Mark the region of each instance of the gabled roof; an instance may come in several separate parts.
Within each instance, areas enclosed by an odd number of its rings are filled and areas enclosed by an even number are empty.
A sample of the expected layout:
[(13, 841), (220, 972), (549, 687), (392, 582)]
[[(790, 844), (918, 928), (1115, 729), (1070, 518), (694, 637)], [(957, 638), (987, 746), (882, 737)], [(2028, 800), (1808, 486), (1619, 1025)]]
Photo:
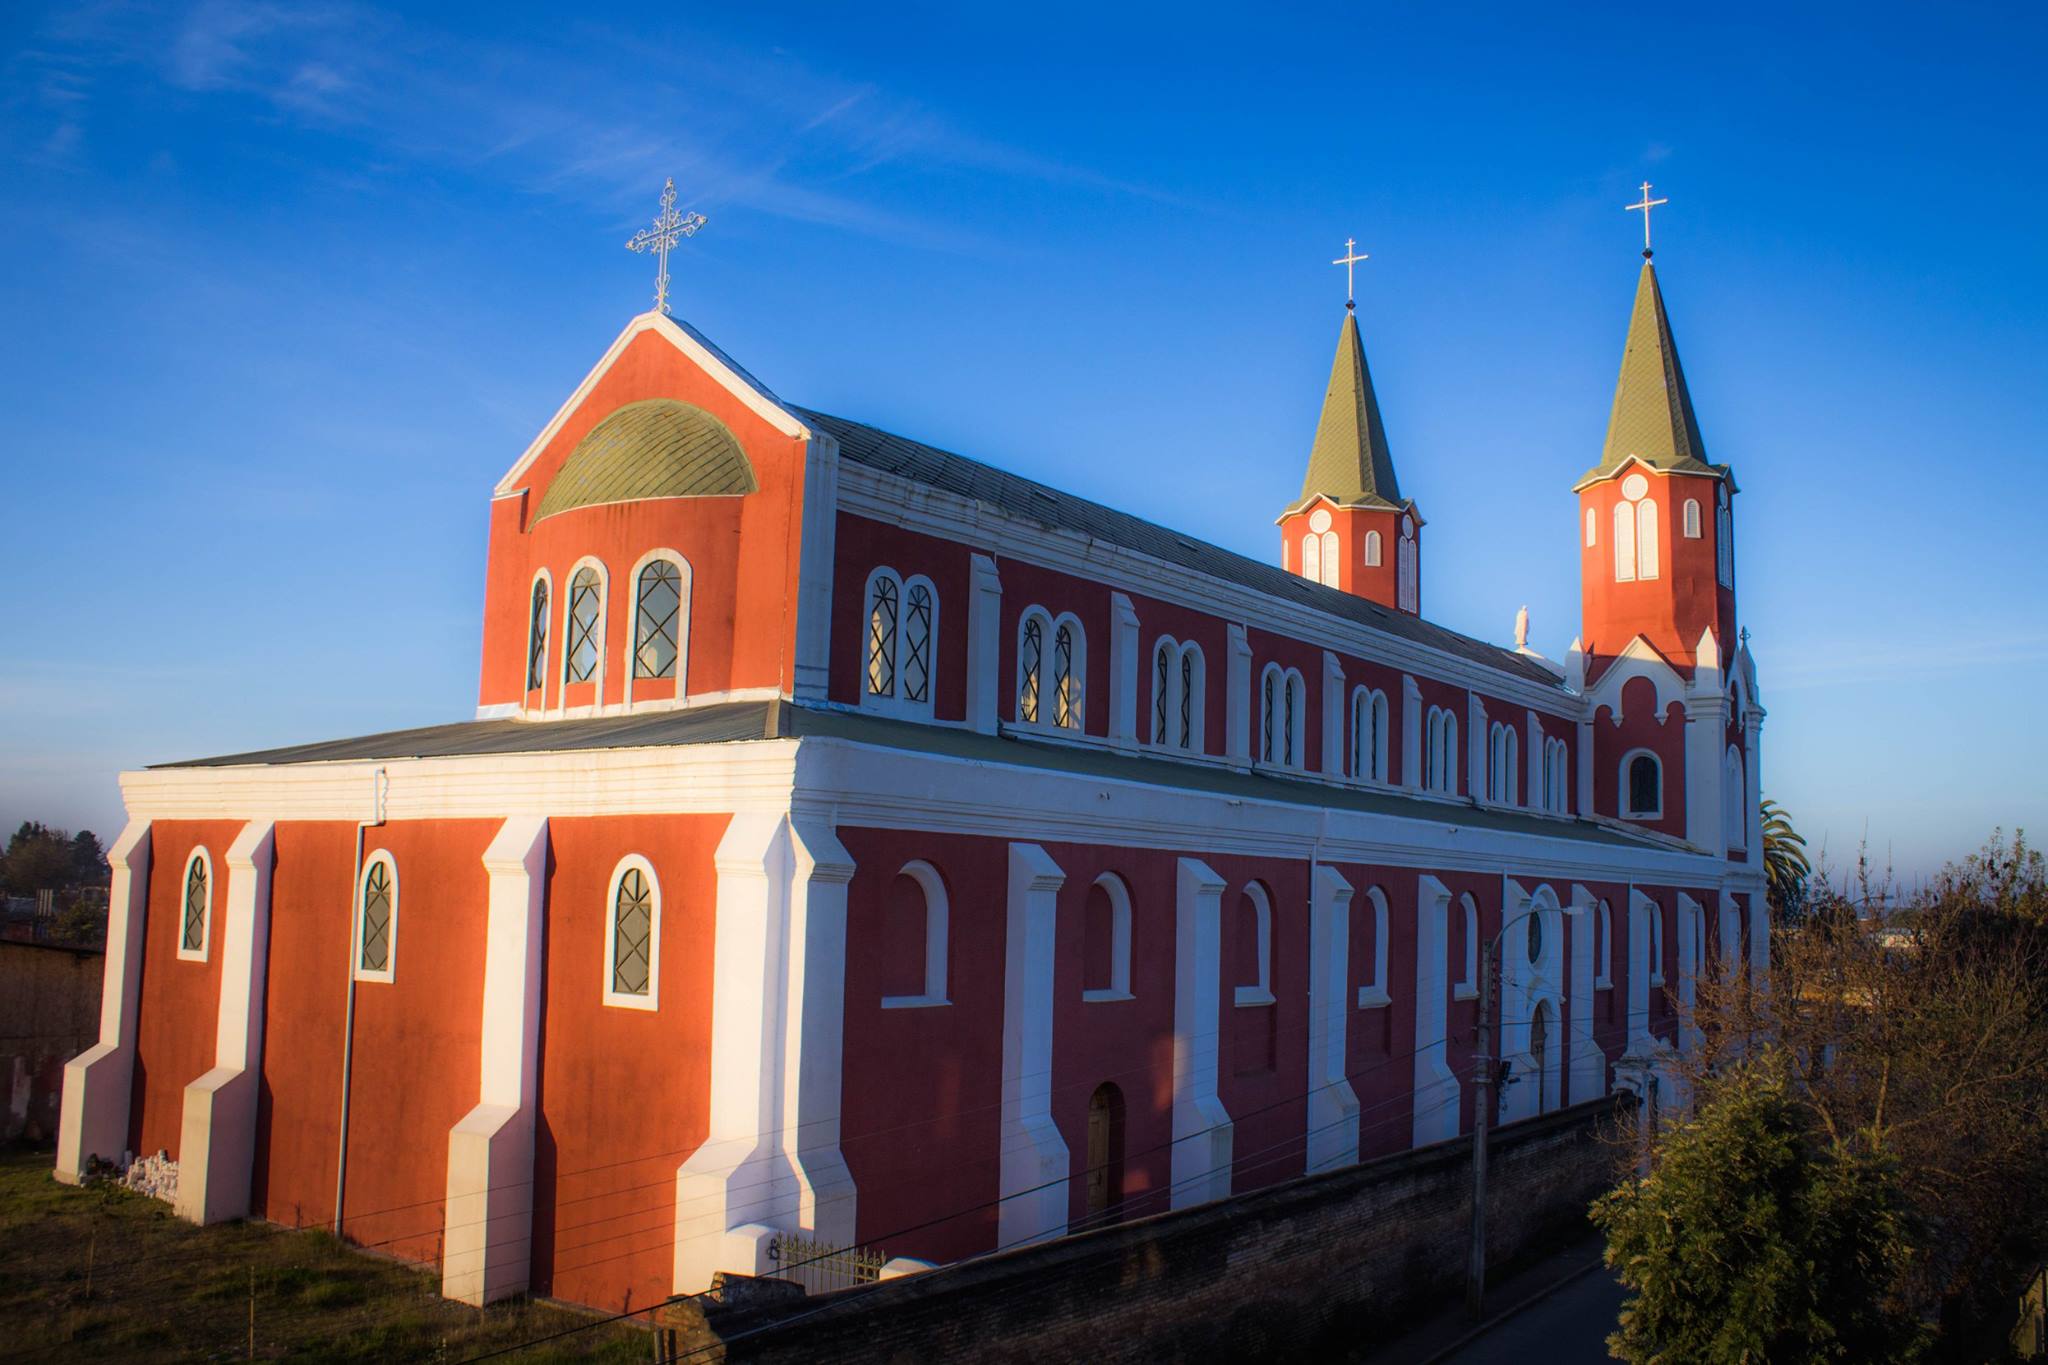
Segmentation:
[(1354, 312), (1347, 309), (1299, 501), (1287, 510), (1290, 515), (1319, 497), (1327, 497), (1340, 506), (1360, 506), (1402, 510), (1409, 505), (1402, 499)]
[(791, 409), (839, 442), (842, 458), (995, 508), (1006, 514), (1055, 529), (1073, 532), (1280, 599), (1306, 605), (1327, 614), (1386, 632), (1549, 688), (1563, 688), (1558, 675), (1512, 650), (1477, 640), (1344, 591), (1315, 583), (1284, 570), (987, 465), (853, 421), (802, 408)]
[(1581, 477), (1575, 488), (1618, 472), (1631, 458), (1659, 471), (1726, 476), (1729, 469), (1708, 462), (1653, 265), (1646, 260), (1642, 267), (1601, 462)]

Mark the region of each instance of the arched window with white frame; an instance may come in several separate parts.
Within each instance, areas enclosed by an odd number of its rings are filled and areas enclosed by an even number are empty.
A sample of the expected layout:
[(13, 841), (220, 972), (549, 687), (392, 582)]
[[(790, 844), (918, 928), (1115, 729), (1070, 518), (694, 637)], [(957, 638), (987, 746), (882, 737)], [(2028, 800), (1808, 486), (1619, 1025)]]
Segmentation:
[(1682, 521), (1682, 535), (1688, 539), (1699, 539), (1702, 535), (1702, 519), (1700, 505), (1696, 498), (1688, 498), (1683, 502)]
[(1052, 722), (1057, 728), (1083, 730), (1083, 716), (1085, 661), (1085, 637), (1078, 620), (1069, 613), (1054, 622), (1051, 666)]
[(1417, 548), (1412, 521), (1404, 515), (1401, 527), (1401, 537), (1397, 552), (1397, 599), (1400, 609), (1411, 612), (1418, 611), (1419, 591), (1419, 568)]
[(1088, 889), (1083, 917), (1083, 1002), (1130, 1000), (1131, 902), (1127, 884), (1114, 873), (1103, 873)]
[(1322, 537), (1312, 529), (1303, 535), (1301, 550), (1301, 576), (1312, 581), (1320, 582), (1322, 577)]
[(1747, 849), (1747, 792), (1743, 759), (1739, 750), (1731, 744), (1725, 752), (1723, 777), (1725, 842), (1730, 849)]
[(657, 551), (639, 566), (634, 578), (634, 608), (632, 680), (673, 681), (677, 700), (685, 695), (691, 574), (688, 563), (673, 551)]
[(1078, 618), (1069, 613), (1054, 618), (1042, 607), (1032, 606), (1023, 613), (1019, 625), (1017, 677), (1017, 716), (1019, 723), (1057, 729), (1083, 730), (1084, 722), (1085, 636)]
[(868, 578), (864, 598), (862, 705), (883, 711), (929, 717), (932, 711), (939, 610), (937, 592), (928, 578), (918, 575), (905, 579), (889, 567), (877, 567)]
[(1180, 642), (1169, 636), (1160, 636), (1154, 649), (1152, 742), (1155, 746), (1198, 753), (1203, 751), (1202, 726), (1205, 701), (1203, 657), (1199, 646), (1191, 642)]
[(599, 564), (590, 563), (577, 568), (571, 578), (565, 618), (565, 641), (563, 653), (564, 684), (577, 684), (594, 680), (600, 669), (604, 644), (605, 576)]
[(1367, 889), (1364, 904), (1369, 909), (1372, 936), (1370, 977), (1358, 990), (1357, 1003), (1360, 1008), (1375, 1008), (1388, 1005), (1391, 999), (1388, 988), (1387, 965), (1389, 918), (1387, 898), (1382, 888), (1374, 886)]
[(1661, 759), (1648, 749), (1634, 749), (1624, 755), (1620, 767), (1622, 816), (1629, 819), (1660, 819), (1664, 812), (1663, 792), (1664, 784)]
[(1498, 804), (1511, 805), (1516, 803), (1516, 781), (1518, 760), (1518, 734), (1514, 727), (1497, 722), (1491, 726), (1489, 737), (1488, 799)]
[(354, 959), (356, 980), (388, 983), (394, 980), (399, 901), (398, 873), (394, 859), (388, 851), (379, 850), (368, 856), (358, 888)]
[(1463, 973), (1454, 988), (1454, 998), (1463, 1000), (1477, 997), (1479, 980), (1480, 920), (1478, 907), (1471, 894), (1465, 893), (1460, 896), (1463, 925)]
[(1584, 511), (1584, 543), (1587, 548), (1597, 547), (1597, 516), (1595, 510), (1589, 507)]
[(1455, 795), (1457, 791), (1457, 756), (1458, 752), (1457, 721), (1454, 713), (1447, 708), (1432, 706), (1428, 714), (1425, 789), (1436, 792)]
[(1269, 664), (1262, 673), (1261, 695), (1260, 762), (1291, 768), (1304, 767), (1306, 683), (1299, 671)]
[(1569, 749), (1567, 743), (1559, 738), (1551, 737), (1544, 740), (1544, 783), (1543, 808), (1554, 813), (1567, 813), (1569, 809)]
[(1322, 568), (1320, 580), (1325, 586), (1338, 587), (1341, 567), (1341, 546), (1338, 534), (1333, 529), (1321, 533), (1321, 552)]
[(649, 860), (635, 853), (622, 859), (614, 869), (607, 891), (604, 988), (602, 998), (605, 1005), (647, 1010), (658, 1009), (659, 952), (661, 925), (659, 881)]
[(550, 604), (550, 581), (546, 571), (536, 573), (531, 587), (525, 687), (528, 693), (545, 689), (547, 675), (546, 666), (548, 643)]
[(935, 867), (924, 859), (907, 862), (890, 884), (884, 909), (881, 947), (885, 977), (881, 1007), (889, 1010), (948, 1006), (949, 920), (949, 900), (944, 880)]
[(1381, 568), (1383, 561), (1382, 536), (1378, 530), (1369, 530), (1363, 538), (1363, 562), (1366, 567)]
[(1045, 662), (1051, 634), (1051, 619), (1041, 608), (1031, 608), (1024, 612), (1019, 622), (1017, 678), (1017, 720), (1023, 724), (1040, 724), (1044, 706)]
[(205, 962), (210, 950), (211, 922), (211, 906), (215, 885), (210, 854), (202, 845), (193, 849), (184, 863), (181, 884), (181, 902), (180, 929), (176, 954), (179, 960)]
[(1352, 704), (1352, 732), (1351, 773), (1354, 778), (1383, 783), (1388, 780), (1390, 706), (1385, 692), (1360, 686), (1354, 690)]
[(1271, 982), (1272, 911), (1270, 898), (1261, 883), (1247, 883), (1241, 896), (1238, 913), (1239, 981), (1234, 990), (1234, 1003), (1239, 1006), (1262, 1006), (1274, 1003)]
[(1660, 567), (1658, 505), (1655, 499), (1645, 498), (1636, 504), (1636, 531), (1637, 579), (1652, 580), (1659, 577)]
[(1614, 506), (1614, 575), (1617, 582), (1635, 581), (1636, 577), (1636, 522), (1634, 506), (1625, 502)]

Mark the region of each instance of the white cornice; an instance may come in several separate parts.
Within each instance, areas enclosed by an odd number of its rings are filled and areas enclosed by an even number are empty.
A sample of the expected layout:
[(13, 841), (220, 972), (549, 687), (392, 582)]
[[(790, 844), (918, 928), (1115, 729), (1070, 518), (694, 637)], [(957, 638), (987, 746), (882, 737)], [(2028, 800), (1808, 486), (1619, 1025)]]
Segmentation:
[(842, 461), (839, 486), (841, 510), (911, 530), (955, 540), (984, 552), (1004, 554), (1195, 609), (1227, 621), (1237, 621), (1530, 707), (1562, 719), (1578, 719), (1580, 704), (1571, 694), (1495, 671), (1455, 655), (1379, 630), (1076, 532), (1050, 529), (1009, 515), (993, 507), (851, 461)]

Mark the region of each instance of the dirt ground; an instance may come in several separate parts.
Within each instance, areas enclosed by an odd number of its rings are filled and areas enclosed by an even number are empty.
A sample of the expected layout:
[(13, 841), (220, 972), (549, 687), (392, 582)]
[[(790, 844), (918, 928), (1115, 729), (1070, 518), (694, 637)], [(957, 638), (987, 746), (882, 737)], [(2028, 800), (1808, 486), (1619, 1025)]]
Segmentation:
[[(273, 1359), (348, 1362), (473, 1359), (596, 1321), (591, 1315), (553, 1305), (510, 1302), (481, 1311), (442, 1300), (432, 1272), (355, 1252), (323, 1232), (241, 1223), (199, 1229), (174, 1218), (166, 1204), (111, 1186), (71, 1188), (52, 1179), (53, 1153), (15, 1148), (0, 1152), (0, 1361), (144, 1359), (155, 1361)], [(599, 1325), (500, 1359), (645, 1362), (652, 1354), (649, 1334), (624, 1325)]]

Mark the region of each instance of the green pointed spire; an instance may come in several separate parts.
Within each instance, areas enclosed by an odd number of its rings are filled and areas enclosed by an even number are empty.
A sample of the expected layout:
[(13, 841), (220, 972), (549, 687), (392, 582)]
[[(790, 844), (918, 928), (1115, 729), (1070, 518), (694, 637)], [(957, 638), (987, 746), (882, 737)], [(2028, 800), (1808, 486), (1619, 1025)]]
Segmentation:
[(1602, 458), (1579, 482), (1579, 486), (1611, 474), (1632, 456), (1656, 470), (1727, 474), (1726, 468), (1708, 462), (1653, 266), (1646, 260), (1641, 271)]
[(1406, 507), (1401, 496), (1354, 313), (1347, 309), (1300, 499), (1290, 513), (1318, 496), (1327, 496), (1341, 506)]

